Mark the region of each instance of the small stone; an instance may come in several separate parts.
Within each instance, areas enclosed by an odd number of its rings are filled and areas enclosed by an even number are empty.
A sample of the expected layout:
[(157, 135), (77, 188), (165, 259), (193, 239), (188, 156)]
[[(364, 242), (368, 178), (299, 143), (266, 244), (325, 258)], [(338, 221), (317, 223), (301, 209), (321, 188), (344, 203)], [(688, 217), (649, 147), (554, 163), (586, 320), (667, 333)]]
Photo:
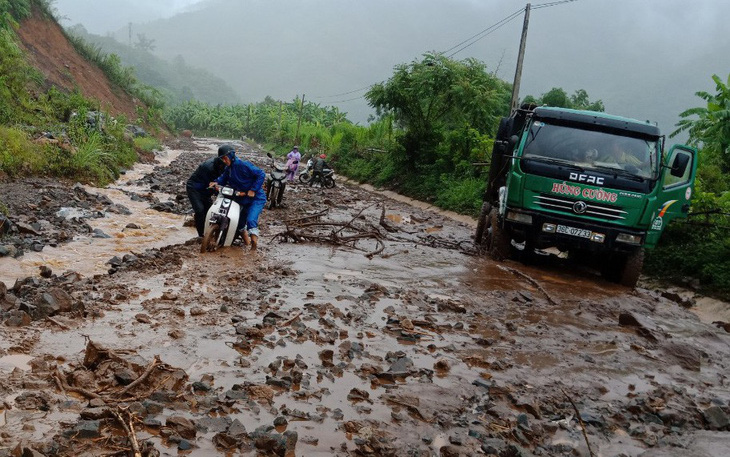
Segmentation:
[(141, 313), (138, 314), (134, 316), (137, 322), (149, 324), (151, 323), (151, 319), (148, 315)]
[(327, 349), (320, 352), (319, 353), (319, 357), (322, 362), (322, 365), (326, 367), (331, 366), (333, 366), (333, 361), (334, 351), (330, 349)]
[(172, 416), (167, 418), (166, 422), (166, 426), (172, 429), (184, 438), (189, 439), (194, 439), (197, 433), (197, 431), (193, 423), (188, 419), (181, 416)]
[(39, 267), (40, 271), (40, 276), (44, 278), (50, 278), (53, 274), (51, 269), (47, 266), (43, 265)]
[(450, 370), (451, 367), (449, 362), (445, 359), (439, 359), (434, 365), (434, 369), (438, 371), (446, 372)]
[(278, 416), (274, 421), (274, 426), (278, 427), (287, 426), (288, 424), (288, 422), (286, 418), (282, 416)]
[(189, 312), (191, 316), (200, 316), (205, 314), (206, 312), (205, 310), (199, 307), (192, 307)]

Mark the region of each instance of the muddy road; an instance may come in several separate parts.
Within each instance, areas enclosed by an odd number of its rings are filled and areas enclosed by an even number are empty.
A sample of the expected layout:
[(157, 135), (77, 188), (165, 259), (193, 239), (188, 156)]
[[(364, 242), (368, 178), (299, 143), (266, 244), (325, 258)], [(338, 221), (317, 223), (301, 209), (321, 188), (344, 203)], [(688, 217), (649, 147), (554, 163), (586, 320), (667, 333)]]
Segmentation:
[[(730, 456), (730, 332), (729, 305), (651, 286), (631, 290), (607, 283), (590, 272), (551, 260), (535, 268), (473, 255), (471, 224), (355, 186), (341, 184), (330, 190), (298, 184), (287, 188), (283, 208), (263, 211), (261, 249), (253, 254), (237, 247), (201, 255), (190, 220), (183, 184), (193, 169), (219, 146), (213, 139), (178, 142), (158, 155), (158, 163), (137, 166), (109, 188), (99, 189), (38, 181), (30, 184), (44, 190), (5, 200), (10, 215), (24, 225), (1, 240), (9, 254), (0, 258), (2, 319), (0, 347), (0, 456), (156, 455), (523, 456)], [(247, 158), (265, 168), (264, 154), (249, 145), (241, 145)], [(21, 183), (3, 182), (3, 196), (15, 194)]]

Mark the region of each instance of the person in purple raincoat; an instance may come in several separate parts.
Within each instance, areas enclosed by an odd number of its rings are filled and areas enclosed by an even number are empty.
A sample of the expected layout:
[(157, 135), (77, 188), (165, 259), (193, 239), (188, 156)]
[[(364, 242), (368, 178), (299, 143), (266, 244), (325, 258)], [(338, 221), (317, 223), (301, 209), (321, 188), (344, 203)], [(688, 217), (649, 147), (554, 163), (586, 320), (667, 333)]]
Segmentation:
[(301, 155), (298, 149), (298, 146), (294, 146), (292, 150), (288, 153), (286, 166), (287, 172), (286, 179), (291, 183), (293, 183), (301, 158)]

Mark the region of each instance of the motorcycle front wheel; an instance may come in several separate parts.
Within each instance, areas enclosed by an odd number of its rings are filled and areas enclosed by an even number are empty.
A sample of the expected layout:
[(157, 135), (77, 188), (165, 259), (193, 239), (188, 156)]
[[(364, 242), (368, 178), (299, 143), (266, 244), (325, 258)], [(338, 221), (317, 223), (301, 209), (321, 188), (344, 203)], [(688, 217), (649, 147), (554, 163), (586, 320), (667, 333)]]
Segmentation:
[(308, 183), (310, 179), (310, 175), (306, 172), (305, 172), (299, 175), (299, 181), (302, 183)]
[(218, 247), (218, 239), (220, 235), (220, 224), (213, 224), (203, 238), (201, 245), (200, 252), (202, 253), (211, 252), (215, 251)]
[(332, 188), (335, 187), (335, 182), (333, 178), (331, 177), (327, 177), (325, 178), (324, 179), (324, 184), (323, 182), (324, 187), (328, 188)]

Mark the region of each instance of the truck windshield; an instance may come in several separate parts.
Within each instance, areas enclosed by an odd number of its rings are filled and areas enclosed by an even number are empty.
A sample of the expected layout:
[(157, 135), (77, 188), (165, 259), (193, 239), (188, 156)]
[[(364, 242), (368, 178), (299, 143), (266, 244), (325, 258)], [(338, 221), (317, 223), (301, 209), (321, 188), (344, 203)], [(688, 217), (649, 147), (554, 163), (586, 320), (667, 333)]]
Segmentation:
[(645, 139), (622, 136), (604, 132), (550, 124), (540, 121), (536, 121), (531, 124), (522, 157), (539, 160), (559, 161), (586, 169), (593, 169), (609, 173), (614, 172), (634, 175), (643, 178), (653, 178), (656, 169), (658, 145), (658, 139)]

